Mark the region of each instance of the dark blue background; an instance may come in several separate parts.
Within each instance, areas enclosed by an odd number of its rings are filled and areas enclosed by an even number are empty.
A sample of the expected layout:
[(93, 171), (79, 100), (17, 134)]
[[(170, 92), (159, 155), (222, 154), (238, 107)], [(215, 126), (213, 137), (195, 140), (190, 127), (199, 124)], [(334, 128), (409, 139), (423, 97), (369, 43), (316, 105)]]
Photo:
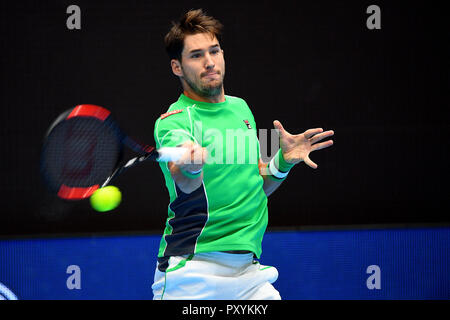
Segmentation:
[[(399, 229), (320, 231), (270, 232), (265, 235), (261, 264), (277, 266), (279, 277), (275, 284), (284, 299), (450, 299), (450, 281), (448, 276), (450, 252), (450, 228), (419, 228), (415, 229)], [(151, 287), (159, 242), (159, 235), (135, 235), (131, 236), (94, 236), (90, 237), (5, 240), (0, 241), (0, 281), (15, 293), (19, 299), (152, 299)], [(65, 283), (69, 276), (66, 272), (68, 265), (78, 265), (81, 270), (81, 289), (69, 290)], [(369, 265), (378, 265), (381, 270), (381, 289), (369, 290), (365, 283), (370, 275), (365, 272)]]

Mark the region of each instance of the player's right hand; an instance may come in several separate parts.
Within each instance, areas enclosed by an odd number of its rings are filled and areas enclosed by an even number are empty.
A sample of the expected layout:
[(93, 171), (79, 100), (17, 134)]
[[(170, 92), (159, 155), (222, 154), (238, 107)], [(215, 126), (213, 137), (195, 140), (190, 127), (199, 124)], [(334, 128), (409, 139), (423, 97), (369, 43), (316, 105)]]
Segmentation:
[(187, 149), (186, 151), (180, 159), (173, 163), (181, 169), (188, 172), (197, 172), (202, 169), (206, 161), (207, 153), (206, 148), (202, 147), (198, 144), (191, 141), (186, 142), (179, 146)]

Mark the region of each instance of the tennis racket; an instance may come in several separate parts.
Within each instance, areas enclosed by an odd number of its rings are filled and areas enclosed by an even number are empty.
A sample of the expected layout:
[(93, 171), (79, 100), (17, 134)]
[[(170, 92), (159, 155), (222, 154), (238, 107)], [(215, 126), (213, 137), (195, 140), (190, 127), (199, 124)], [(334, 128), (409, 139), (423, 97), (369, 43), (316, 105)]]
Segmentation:
[[(128, 169), (144, 161), (150, 160), (157, 161), (175, 161), (181, 158), (187, 148), (175, 147), (168, 147), (157, 150), (151, 146), (138, 143), (123, 132), (113, 118), (110, 111), (100, 106), (86, 104), (75, 107), (61, 114), (50, 127), (45, 136), (41, 154), (41, 172), (45, 182), (51, 192), (55, 193), (58, 197), (68, 200), (78, 200), (89, 198), (94, 191), (109, 184), (114, 179)], [(138, 155), (126, 161), (122, 160), (125, 146), (133, 151)]]

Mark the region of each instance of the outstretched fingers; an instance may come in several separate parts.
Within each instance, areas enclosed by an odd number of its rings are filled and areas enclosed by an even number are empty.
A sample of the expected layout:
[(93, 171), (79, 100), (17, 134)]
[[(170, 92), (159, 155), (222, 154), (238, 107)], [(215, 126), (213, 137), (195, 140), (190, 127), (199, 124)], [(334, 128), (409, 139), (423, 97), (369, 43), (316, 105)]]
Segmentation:
[(334, 140), (329, 140), (324, 142), (315, 144), (311, 146), (311, 152), (314, 151), (319, 150), (332, 146), (334, 142), (332, 141)]
[(273, 124), (275, 128), (276, 129), (277, 129), (279, 134), (281, 135), (285, 134), (289, 134), (290, 133), (286, 131), (280, 121), (276, 120), (275, 121), (274, 119)]
[(310, 129), (304, 132), (304, 136), (308, 139), (312, 138), (314, 136), (324, 131), (323, 130), (322, 128), (316, 128), (314, 129)]
[(308, 155), (302, 160), (306, 163), (305, 164), (314, 169), (317, 169), (318, 165), (311, 160)]
[(325, 132), (317, 134), (311, 137), (310, 140), (311, 144), (313, 144), (317, 142), (326, 138), (334, 135), (334, 131), (332, 130), (330, 130)]

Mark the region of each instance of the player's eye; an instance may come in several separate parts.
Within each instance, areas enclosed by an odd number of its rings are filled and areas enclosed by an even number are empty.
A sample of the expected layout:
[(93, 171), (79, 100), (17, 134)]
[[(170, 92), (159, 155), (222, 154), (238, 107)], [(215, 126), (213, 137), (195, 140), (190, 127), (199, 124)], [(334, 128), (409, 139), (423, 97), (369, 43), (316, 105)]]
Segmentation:
[(201, 54), (200, 53), (196, 53), (192, 55), (191, 58), (197, 58), (201, 57)]

